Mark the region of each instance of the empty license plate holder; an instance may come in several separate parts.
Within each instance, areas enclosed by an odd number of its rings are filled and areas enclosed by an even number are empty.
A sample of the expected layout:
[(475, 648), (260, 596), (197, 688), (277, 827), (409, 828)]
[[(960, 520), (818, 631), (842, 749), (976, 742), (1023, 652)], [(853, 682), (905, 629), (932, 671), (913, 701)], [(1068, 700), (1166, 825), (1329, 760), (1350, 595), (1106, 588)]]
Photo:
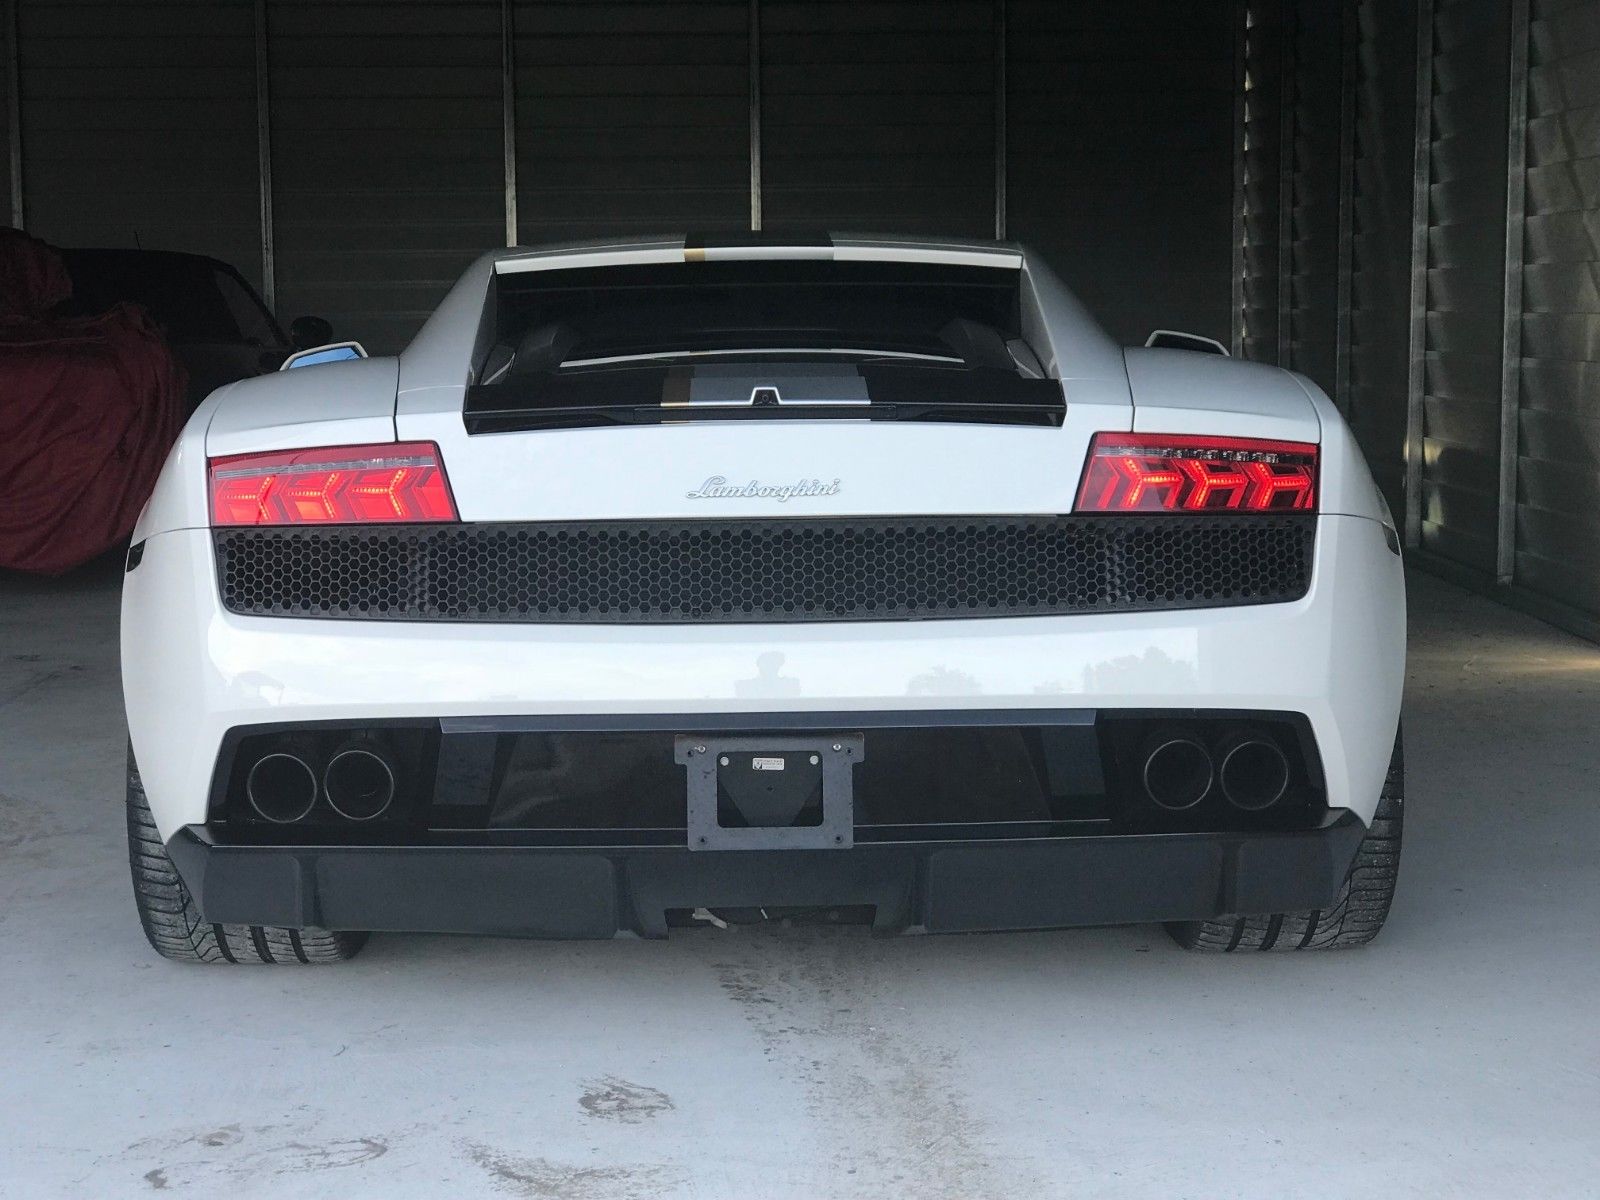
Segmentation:
[[(675, 738), (675, 761), (687, 768), (687, 843), (689, 850), (763, 850), (840, 849), (852, 847), (854, 818), (853, 767), (864, 759), (864, 738), (860, 733), (801, 736), (748, 736), (680, 735)], [(726, 770), (821, 770), (820, 822), (810, 824), (725, 826), (719, 820), (719, 772)], [(808, 759), (814, 754), (818, 762), (813, 766)]]

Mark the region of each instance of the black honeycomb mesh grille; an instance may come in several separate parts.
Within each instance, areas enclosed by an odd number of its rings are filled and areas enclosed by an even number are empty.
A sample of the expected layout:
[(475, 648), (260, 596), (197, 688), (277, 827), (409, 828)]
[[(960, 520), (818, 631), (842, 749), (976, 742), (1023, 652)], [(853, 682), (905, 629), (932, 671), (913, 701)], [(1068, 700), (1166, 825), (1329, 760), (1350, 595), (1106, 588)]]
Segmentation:
[(222, 598), (226, 609), (241, 614), (378, 620), (625, 623), (817, 621), (1012, 616), (1257, 604), (1298, 599), (1309, 589), (1315, 518), (1308, 516), (1152, 517), (948, 517), (710, 522), (607, 522), (217, 530), (214, 539)]

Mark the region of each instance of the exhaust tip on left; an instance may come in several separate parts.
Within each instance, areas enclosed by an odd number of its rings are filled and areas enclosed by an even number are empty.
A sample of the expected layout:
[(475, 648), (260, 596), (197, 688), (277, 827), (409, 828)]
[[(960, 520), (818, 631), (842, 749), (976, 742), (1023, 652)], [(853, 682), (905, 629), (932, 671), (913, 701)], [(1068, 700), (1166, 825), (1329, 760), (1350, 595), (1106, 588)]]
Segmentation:
[(1213, 778), (1213, 764), (1210, 754), (1201, 742), (1181, 732), (1159, 731), (1146, 740), (1139, 753), (1144, 790), (1149, 799), (1162, 808), (1175, 813), (1198, 805), (1210, 790)]
[(263, 819), (276, 824), (289, 824), (301, 820), (311, 812), (317, 797), (317, 778), (311, 766), (299, 755), (286, 752), (273, 752), (262, 756), (252, 765), (246, 780), (246, 796), (251, 806)]

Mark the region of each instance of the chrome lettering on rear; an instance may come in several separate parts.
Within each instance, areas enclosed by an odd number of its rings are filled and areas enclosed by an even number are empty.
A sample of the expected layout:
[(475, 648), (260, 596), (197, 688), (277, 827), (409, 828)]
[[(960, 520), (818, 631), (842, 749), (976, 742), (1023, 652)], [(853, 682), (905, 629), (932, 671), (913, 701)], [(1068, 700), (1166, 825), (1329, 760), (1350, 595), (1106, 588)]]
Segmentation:
[(827, 484), (815, 479), (801, 480), (794, 484), (776, 485), (763, 484), (755, 480), (743, 485), (731, 485), (725, 476), (715, 475), (706, 479), (700, 487), (687, 492), (685, 497), (692, 500), (709, 499), (744, 499), (751, 498), (776, 499), (781, 503), (793, 498), (808, 498), (837, 495), (841, 490), (841, 481), (837, 478)]

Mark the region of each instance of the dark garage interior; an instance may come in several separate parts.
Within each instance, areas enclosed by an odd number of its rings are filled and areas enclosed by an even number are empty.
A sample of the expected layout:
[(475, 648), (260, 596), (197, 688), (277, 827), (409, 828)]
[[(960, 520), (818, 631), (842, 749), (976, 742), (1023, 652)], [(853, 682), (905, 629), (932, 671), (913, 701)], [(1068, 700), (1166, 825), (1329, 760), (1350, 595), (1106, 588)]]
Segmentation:
[[(844, 230), (1021, 241), (1043, 253), (1118, 342), (1179, 329), (1310, 377), (1349, 421), (1403, 536), (1411, 634), (1405, 721), (1413, 826), (1393, 917), (1374, 946), (1340, 958), (1215, 960), (1176, 955), (1146, 926), (887, 941), (850, 930), (755, 928), (601, 945), (383, 936), (339, 977), (182, 972), (148, 957), (125, 897), (117, 598), (131, 516), (73, 571), (0, 571), (0, 1009), (13, 1085), (0, 1100), (16, 1194), (370, 1195), (705, 1196), (1589, 1195), (1600, 1166), (1600, 1038), (1587, 1011), (1599, 981), (1594, 725), (1600, 709), (1600, 0), (838, 0), (0, 0), (0, 221), (58, 248), (201, 254), (231, 268), (281, 327), (259, 341), (232, 308), (251, 374), (274, 370), (307, 315), (377, 355), (398, 354), (472, 259), (492, 247), (671, 232)], [(9, 515), (0, 478), (0, 535), (27, 536), (20, 499)]]

